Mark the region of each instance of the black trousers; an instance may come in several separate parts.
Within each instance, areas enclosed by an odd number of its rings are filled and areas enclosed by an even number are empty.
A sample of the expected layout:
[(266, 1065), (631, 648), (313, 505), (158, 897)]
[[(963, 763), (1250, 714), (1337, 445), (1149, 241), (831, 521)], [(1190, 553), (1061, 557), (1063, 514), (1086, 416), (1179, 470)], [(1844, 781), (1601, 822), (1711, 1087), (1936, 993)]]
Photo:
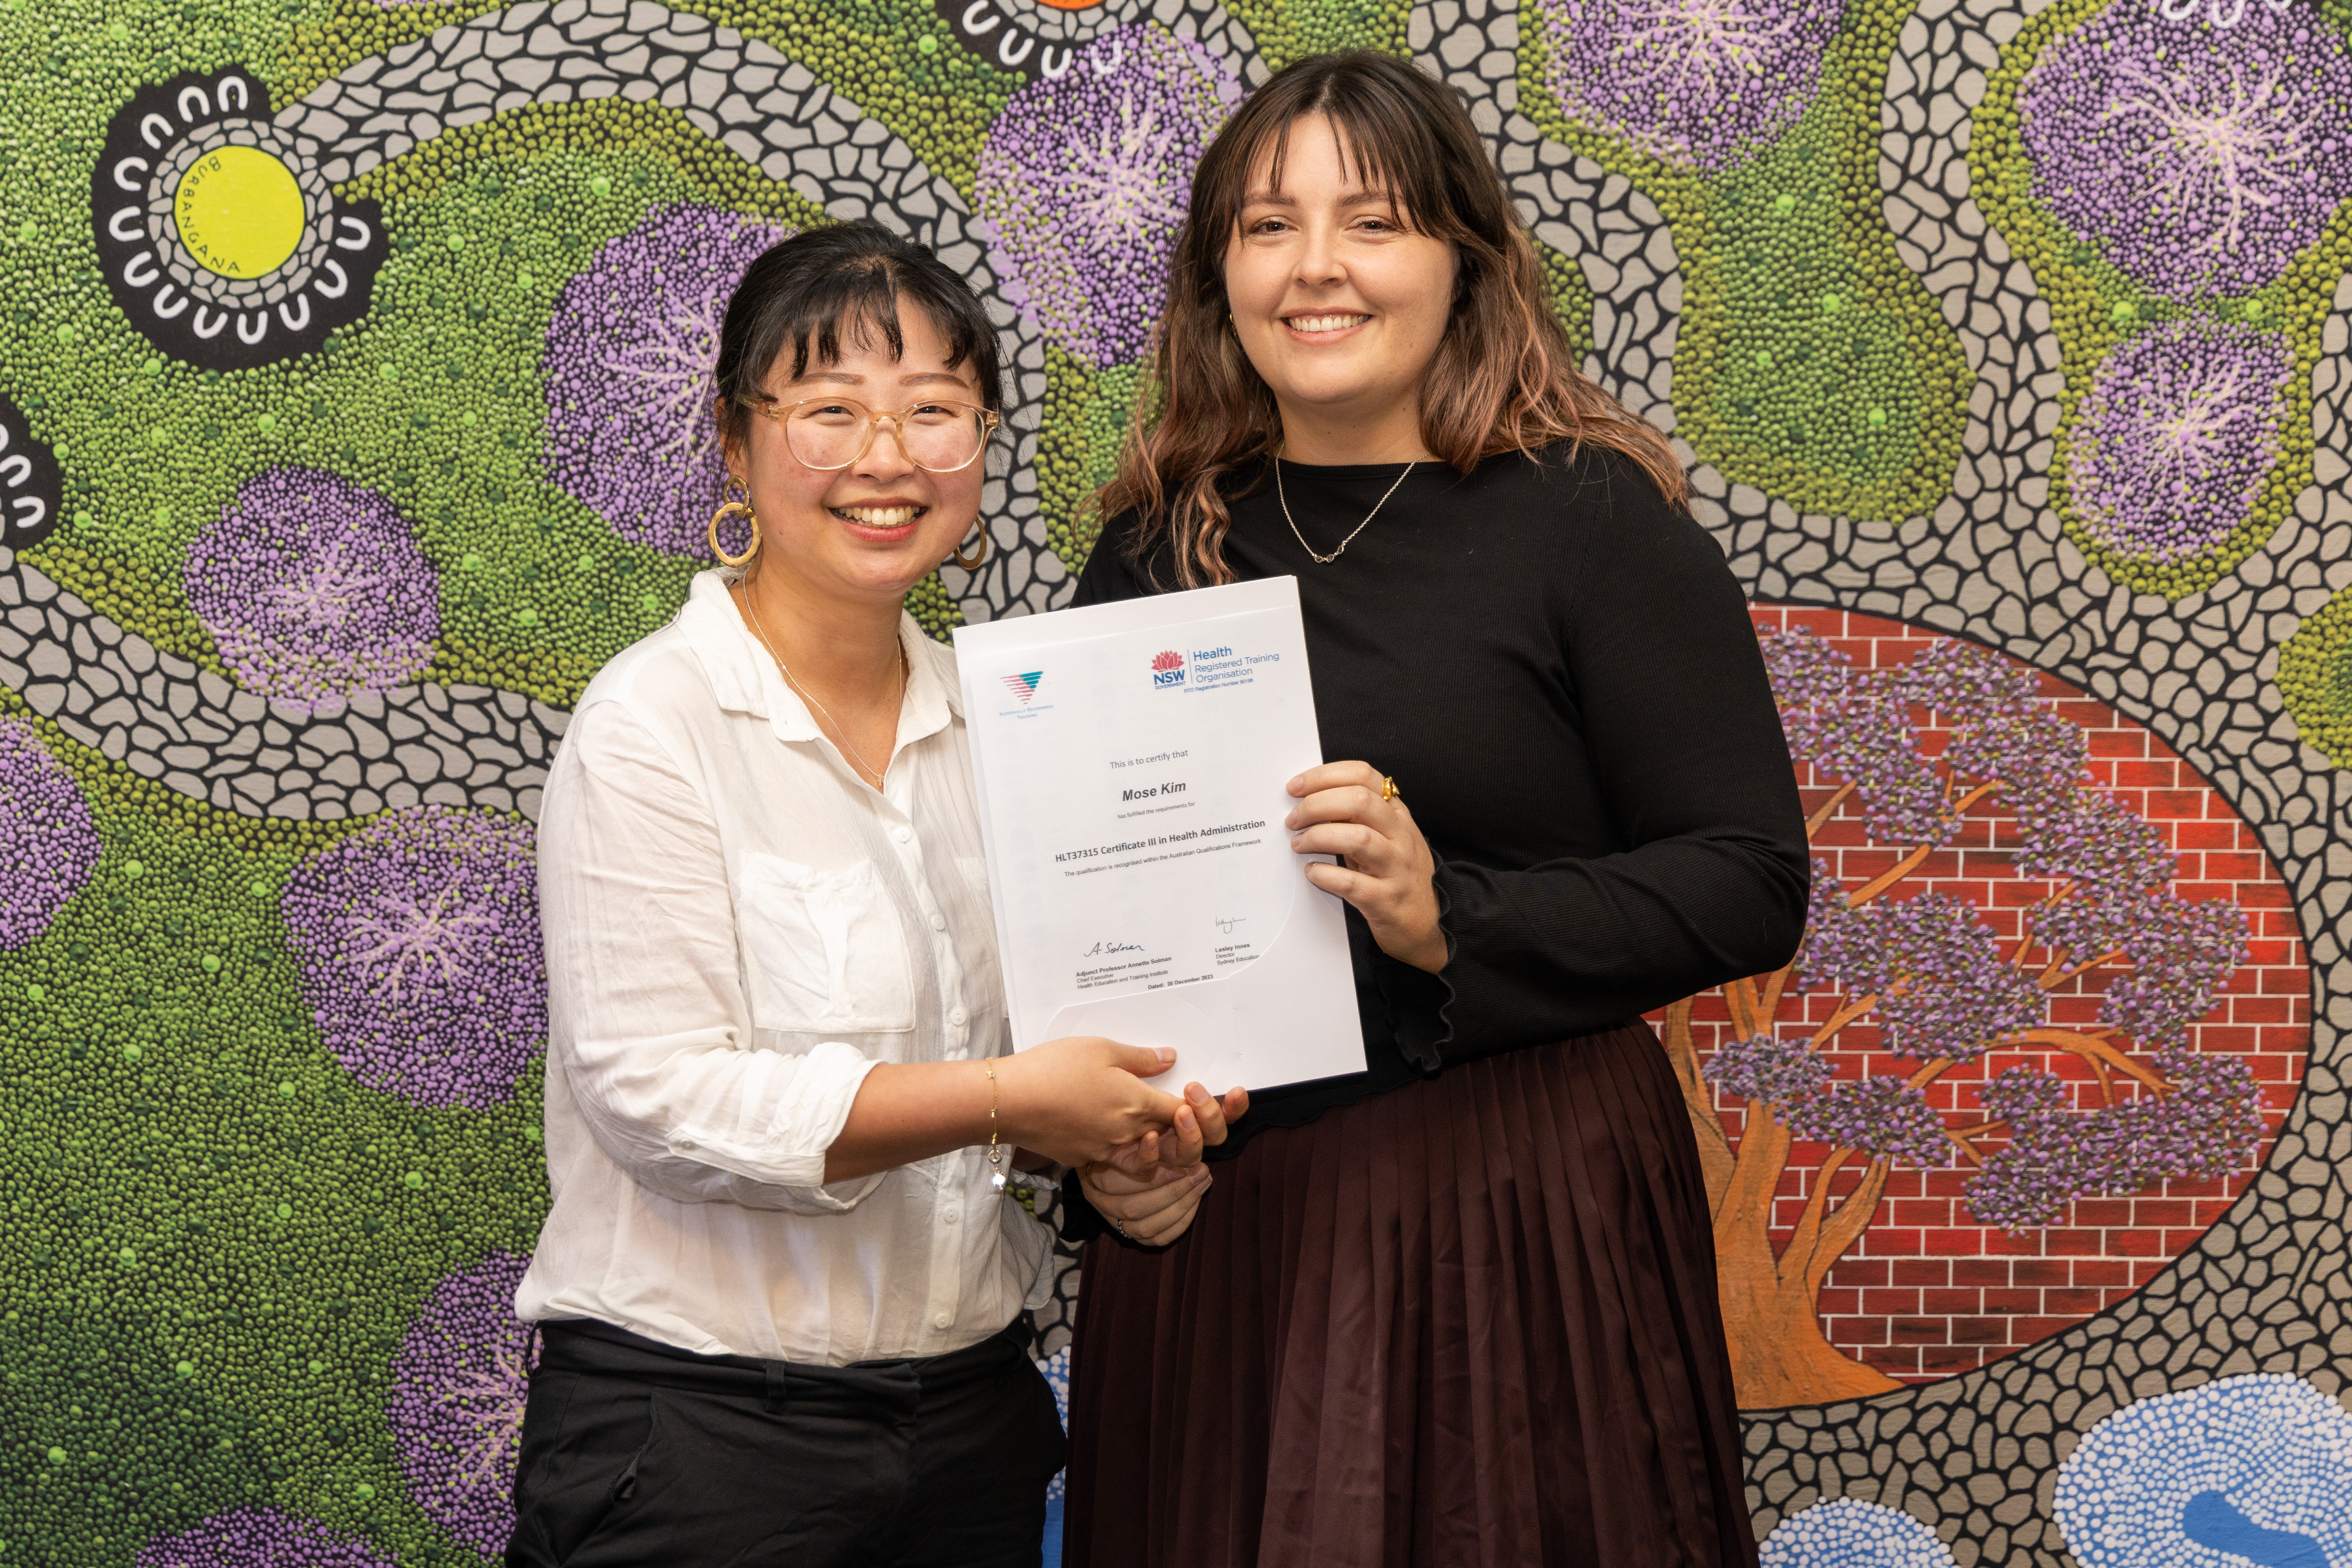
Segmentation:
[(530, 1383), (515, 1491), (518, 1522), (505, 1556), (506, 1568), (1033, 1568), (1040, 1563), (1047, 1486), (1066, 1450), (1054, 1396), (1026, 1352), (1026, 1323), (1019, 1318), (1000, 1335), (950, 1355), (832, 1368), (680, 1351), (597, 1321), (544, 1323), (540, 1360)]

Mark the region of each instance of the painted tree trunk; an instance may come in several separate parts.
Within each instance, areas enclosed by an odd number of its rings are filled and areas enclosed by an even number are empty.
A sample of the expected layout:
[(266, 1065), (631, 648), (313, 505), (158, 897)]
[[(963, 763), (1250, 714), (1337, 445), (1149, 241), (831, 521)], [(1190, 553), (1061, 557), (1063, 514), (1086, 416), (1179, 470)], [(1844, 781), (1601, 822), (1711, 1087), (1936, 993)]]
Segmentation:
[(1762, 1102), (1750, 1101), (1739, 1163), (1764, 1166), (1754, 1182), (1735, 1176), (1729, 1202), (1715, 1215), (1718, 1280), (1738, 1403), (1743, 1409), (1777, 1408), (1870, 1395), (1900, 1386), (1895, 1381), (1838, 1351), (1828, 1340), (1820, 1322), (1817, 1296), (1827, 1269), (1875, 1214), (1885, 1168), (1875, 1163), (1866, 1169), (1860, 1185), (1822, 1226), (1813, 1205), (1788, 1247), (1776, 1258), (1769, 1237), (1769, 1211), (1789, 1142), (1788, 1134)]
[(1691, 1005), (1687, 999), (1668, 1008), (1663, 1039), (1680, 1081), (1706, 1175), (1714, 1223), (1719, 1293), (1739, 1406), (1745, 1410), (1778, 1408), (1876, 1394), (1900, 1386), (1895, 1380), (1845, 1355), (1830, 1343), (1820, 1323), (1817, 1296), (1829, 1268), (1874, 1217), (1886, 1174), (1883, 1162), (1869, 1163), (1853, 1192), (1832, 1210), (1827, 1204), (1831, 1180), (1845, 1162), (1835, 1155), (1825, 1164), (1789, 1246), (1776, 1256), (1770, 1239), (1772, 1205), (1789, 1153), (1790, 1136), (1767, 1102), (1749, 1100), (1738, 1145), (1730, 1143), (1701, 1074), (1689, 1026)]

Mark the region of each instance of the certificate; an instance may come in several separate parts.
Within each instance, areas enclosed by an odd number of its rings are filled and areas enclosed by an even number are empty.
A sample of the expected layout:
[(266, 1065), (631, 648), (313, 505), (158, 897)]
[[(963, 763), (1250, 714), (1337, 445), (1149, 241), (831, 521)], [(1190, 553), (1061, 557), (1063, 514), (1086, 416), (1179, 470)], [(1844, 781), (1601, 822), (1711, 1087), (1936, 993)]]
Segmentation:
[(966, 626), (954, 633), (1013, 1041), (1018, 1048), (1074, 1034), (1177, 1049), (1177, 1064), (1156, 1082), (1257, 1089), (1366, 1069), (1341, 900), (1312, 886), (1285, 826), (1288, 780), (1322, 761), (1295, 580), (1282, 577)]

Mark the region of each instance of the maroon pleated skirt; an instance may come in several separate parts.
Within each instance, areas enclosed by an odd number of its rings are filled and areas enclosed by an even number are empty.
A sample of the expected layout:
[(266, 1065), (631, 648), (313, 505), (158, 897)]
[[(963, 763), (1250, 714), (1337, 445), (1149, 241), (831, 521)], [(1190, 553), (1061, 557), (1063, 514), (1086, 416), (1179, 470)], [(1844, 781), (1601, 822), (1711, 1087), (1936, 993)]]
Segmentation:
[(1087, 1248), (1076, 1338), (1065, 1560), (1073, 1568), (1751, 1568), (1758, 1562), (1744, 1495), (1730, 1370), (1717, 1301), (1709, 1210), (1692, 1135), (1670, 1066), (1649, 1027), (1638, 1023), (1451, 1067), (1439, 1076), (1256, 1137), (1217, 1174), (1188, 1235), (1157, 1253), (1100, 1238)]

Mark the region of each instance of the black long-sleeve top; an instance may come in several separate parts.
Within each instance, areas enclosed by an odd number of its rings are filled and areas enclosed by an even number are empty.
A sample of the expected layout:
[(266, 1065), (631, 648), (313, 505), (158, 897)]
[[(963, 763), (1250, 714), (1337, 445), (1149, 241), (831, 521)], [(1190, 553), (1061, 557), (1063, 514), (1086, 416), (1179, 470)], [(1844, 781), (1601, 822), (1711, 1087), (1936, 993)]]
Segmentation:
[[(1434, 976), (1381, 953), (1360, 915), (1348, 911), (1369, 1071), (1260, 1093), (1213, 1158), (1232, 1157), (1257, 1131), (1292, 1125), (1465, 1059), (1611, 1025), (1729, 979), (1775, 969), (1795, 951), (1805, 913), (1810, 864), (1793, 770), (1741, 592), (1711, 539), (1630, 460), (1601, 448), (1559, 446), (1533, 460), (1514, 452), (1485, 460), (1466, 478), (1433, 462), (1417, 466), (1336, 562), (1317, 563), (1298, 537), (1326, 554), (1363, 521), (1403, 465), (1281, 468), (1293, 533), (1268, 475), (1234, 500), (1224, 556), (1239, 578), (1297, 577), (1324, 756), (1391, 774), (1433, 850), (1448, 962)], [(1135, 519), (1112, 519), (1081, 578), (1075, 604), (1115, 602), (1175, 587), (1172, 555), (1134, 559)], [(1094, 1232), (1092, 1211), (1072, 1204), (1072, 1234)]]

